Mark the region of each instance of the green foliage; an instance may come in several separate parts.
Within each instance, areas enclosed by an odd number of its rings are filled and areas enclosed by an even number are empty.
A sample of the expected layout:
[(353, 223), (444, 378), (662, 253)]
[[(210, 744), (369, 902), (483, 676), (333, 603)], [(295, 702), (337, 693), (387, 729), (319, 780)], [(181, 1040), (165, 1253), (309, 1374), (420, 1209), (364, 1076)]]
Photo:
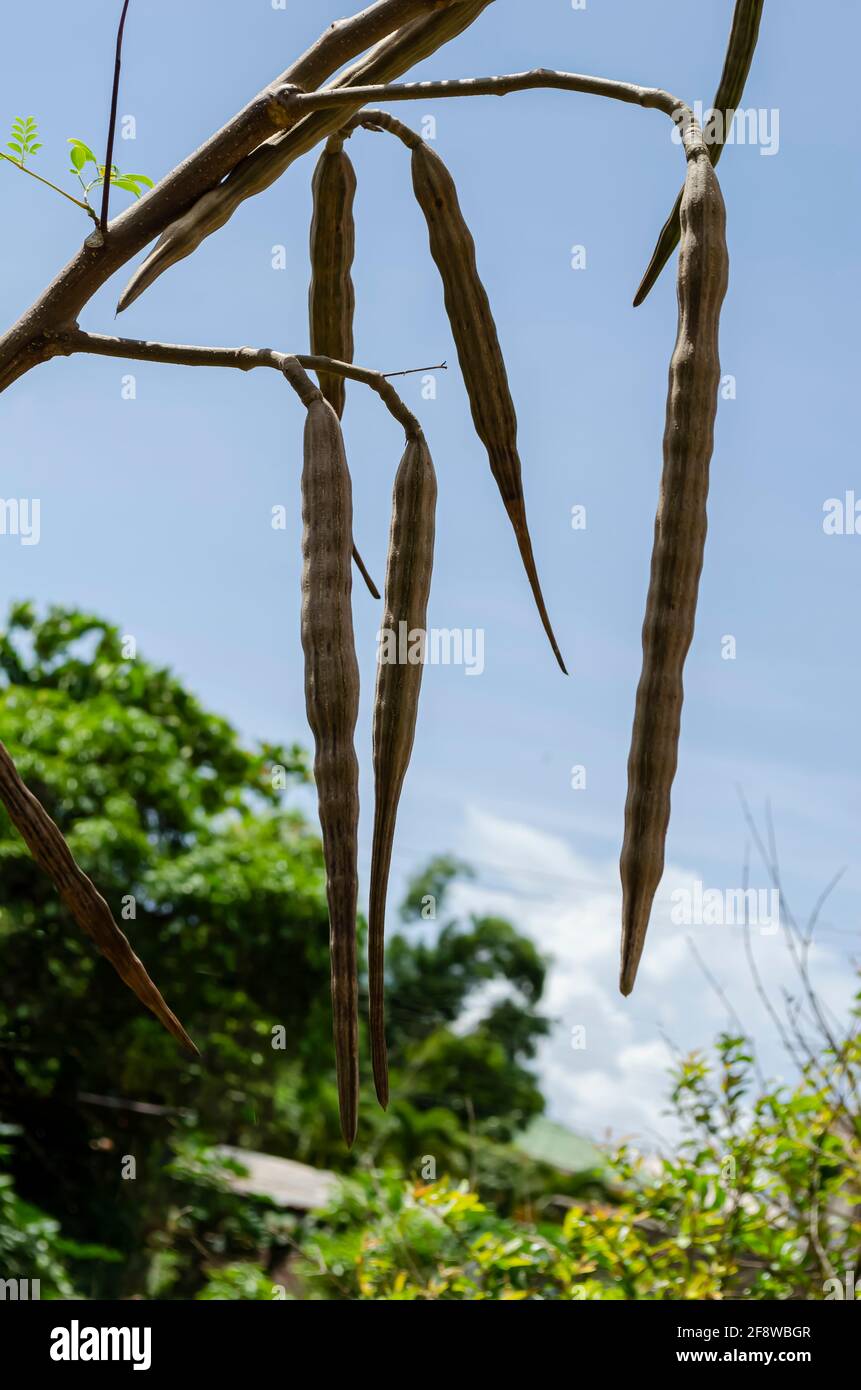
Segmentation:
[(202, 1289), (194, 1296), (199, 1300), (241, 1301), (254, 1300), (270, 1300), (284, 1297), (283, 1288), (274, 1284), (254, 1264), (231, 1263), (213, 1272)]
[[(116, 1253), (97, 1245), (83, 1245), (60, 1236), (60, 1223), (18, 1196), (10, 1174), (0, 1172), (0, 1278), (40, 1282), (39, 1297), (43, 1299), (70, 1299), (80, 1297), (71, 1279), (68, 1267), (70, 1263), (95, 1261), (114, 1262), (119, 1258)], [(0, 1162), (6, 1160), (11, 1152), (9, 1144), (0, 1144)], [(0, 1134), (11, 1137), (17, 1132), (14, 1126), (0, 1125)]]
[(38, 131), (36, 123), (33, 117), (18, 117), (13, 122), (10, 140), (7, 144), (7, 148), (12, 149), (18, 157), (17, 161), (23, 168), (27, 157), (35, 155), (42, 146), (38, 141)]
[[(0, 812), (0, 1110), (9, 1123), (0, 1160), (0, 1277), (41, 1279), (43, 1296), (239, 1299), (484, 1300), (820, 1298), (830, 1279), (856, 1267), (861, 1229), (859, 1082), (861, 1074), (856, 1010), (844, 1044), (807, 1045), (810, 1061), (794, 1090), (758, 1085), (749, 1042), (724, 1036), (713, 1059), (696, 1054), (678, 1065), (669, 1099), (683, 1137), (675, 1153), (646, 1161), (630, 1148), (608, 1157), (607, 1172), (568, 1177), (521, 1156), (509, 1142), (544, 1105), (530, 1063), (549, 1023), (540, 1011), (547, 964), (510, 922), (454, 911), (454, 890), (466, 867), (449, 857), (434, 859), (408, 888), (387, 964), (393, 1104), (381, 1113), (366, 1090), (359, 1142), (348, 1155), (340, 1139), (331, 1049), (327, 916), (319, 838), (288, 802), (309, 777), (306, 755), (298, 747), (244, 746), (228, 723), (206, 710), (171, 672), (149, 664), (117, 629), (92, 614), (18, 604), (0, 637), (0, 714), (6, 740), (26, 781), (47, 806), (204, 1052), (200, 1062), (184, 1056), (80, 934), (4, 815)], [(221, 1143), (260, 1150), (340, 1171), (345, 1183), (331, 1208), (306, 1220), (229, 1186), (236, 1168), (214, 1149)], [(135, 1161), (134, 1181), (122, 1176), (126, 1159)]]
[(32, 175), (41, 183), (82, 208), (96, 221), (96, 214), (89, 201), (90, 192), (104, 184), (107, 175), (110, 186), (132, 193), (137, 200), (155, 184), (147, 175), (120, 172), (118, 165), (111, 165), (109, 173), (86, 142), (71, 136), (67, 141), (70, 146), (70, 173), (77, 180), (83, 195), (82, 200), (73, 197), (52, 181), (27, 169), (26, 160), (44, 147), (37, 139), (38, 131), (34, 117), (18, 117), (13, 124), (7, 148), (13, 151), (13, 156), (0, 152), (0, 158)]
[[(550, 1024), (538, 1011), (547, 968), (532, 942), (504, 920), (473, 915), (466, 921), (444, 915), (450, 886), (469, 872), (456, 859), (437, 858), (410, 884), (400, 913), (408, 931), (390, 936), (387, 951), (387, 993), (390, 1024), (391, 1105), (387, 1121), (381, 1128), (378, 1151), (383, 1158), (403, 1159), (403, 1135), (410, 1134), (414, 1158), (427, 1151), (441, 1156), (457, 1175), (476, 1171), (477, 1147), (509, 1140), (543, 1109), (543, 1099), (528, 1065)], [(469, 1032), (456, 1026), (466, 1013), (476, 1014), (487, 986), (505, 981), (506, 995), (483, 1008)], [(434, 905), (434, 932), (412, 940), (417, 924), (424, 923), (423, 906), (430, 898)], [(387, 1141), (395, 1134), (400, 1142), (394, 1147)]]
[[(71, 145), (70, 156), (71, 164), (70, 173), (78, 179), (84, 192), (85, 201), (92, 189), (104, 185), (106, 166), (100, 163), (90, 147), (79, 139), (70, 137), (67, 142)], [(133, 193), (136, 199), (141, 197), (145, 190), (153, 187), (153, 181), (148, 177), (140, 174), (120, 173), (117, 165), (111, 165), (110, 180), (111, 185)], [(93, 166), (92, 174), (87, 178), (85, 171), (89, 165)]]
[[(363, 1132), (351, 1156), (340, 1141), (331, 1044), (327, 912), (319, 837), (289, 803), (292, 791), (310, 780), (306, 755), (299, 747), (244, 746), (228, 723), (207, 711), (169, 671), (152, 666), (114, 626), (93, 615), (56, 607), (40, 617), (30, 604), (18, 604), (0, 637), (0, 706), (5, 740), (25, 780), (58, 823), (172, 1005), (203, 1048), (202, 1061), (188, 1059), (134, 999), (76, 926), (6, 818), (0, 811), (0, 1108), (26, 1135), (40, 1135), (35, 1155), (16, 1143), (13, 1172), (25, 1199), (62, 1217), (64, 1233), (80, 1241), (98, 1238), (125, 1255), (122, 1268), (94, 1265), (84, 1278), (90, 1297), (147, 1290), (151, 1296), (194, 1297), (214, 1264), (233, 1258), (243, 1263), (274, 1247), (273, 1230), (247, 1231), (234, 1193), (196, 1186), (191, 1199), (180, 1154), (224, 1142), (348, 1171), (368, 1151), (409, 1170), (431, 1151), (450, 1173), (479, 1175), (503, 1201), (537, 1186), (534, 1166), (503, 1157), (500, 1143), (544, 1104), (527, 1063), (533, 1041), (547, 1026), (537, 1013), (545, 967), (509, 924), (486, 919), (423, 924), (416, 941), (403, 943), (391, 975), (393, 1072), (399, 1093), (390, 1113), (381, 1113), (366, 1090)], [(503, 1028), (499, 1002), (483, 1011), (474, 1004), (488, 984), (508, 990), (508, 1026)], [(123, 1155), (136, 1158), (135, 1181), (120, 1175)], [(427, 970), (434, 987), (418, 993), (417, 971)], [(466, 1031), (459, 1024), (467, 1007), (477, 1021)]]
[[(834, 1295), (828, 1281), (856, 1268), (861, 1228), (861, 1128), (857, 1110), (838, 1100), (818, 1061), (812, 1062), (794, 1091), (774, 1090), (755, 1096), (747, 1041), (727, 1036), (720, 1038), (714, 1063), (696, 1055), (679, 1064), (672, 1089), (673, 1112), (686, 1134), (676, 1155), (648, 1161), (625, 1147), (610, 1159), (611, 1199), (568, 1202), (562, 1223), (527, 1223), (498, 1217), (463, 1183), (406, 1184), (395, 1174), (365, 1176), (348, 1184), (305, 1237), (303, 1274), (311, 1298), (372, 1300), (585, 1300), (819, 1299)], [(857, 1028), (835, 1062), (845, 1084), (861, 1065)]]
[(307, 1235), (303, 1248), (305, 1258), (299, 1272), (310, 1298), (386, 1301), (475, 1300), (518, 1301), (532, 1296), (548, 1299), (570, 1298), (578, 1275), (576, 1264), (560, 1245), (558, 1227), (528, 1228), (494, 1214), (465, 1183), (405, 1184), (396, 1172), (362, 1176), (344, 1185), (336, 1201), (320, 1216), (318, 1228)]

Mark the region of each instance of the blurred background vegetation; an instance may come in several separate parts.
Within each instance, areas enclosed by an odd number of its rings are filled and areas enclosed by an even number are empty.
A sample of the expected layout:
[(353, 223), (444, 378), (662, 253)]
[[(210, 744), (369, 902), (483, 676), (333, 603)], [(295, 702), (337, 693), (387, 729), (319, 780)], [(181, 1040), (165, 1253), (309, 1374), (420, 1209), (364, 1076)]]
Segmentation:
[[(392, 1104), (385, 1115), (366, 1092), (358, 1141), (349, 1154), (340, 1139), (332, 1060), (325, 895), (319, 837), (294, 804), (310, 770), (301, 747), (244, 747), (229, 723), (205, 710), (169, 671), (154, 668), (110, 624), (91, 614), (13, 607), (0, 642), (2, 736), (24, 779), (54, 817), (203, 1054), (189, 1059), (138, 1004), (75, 926), (4, 815), (0, 824), (0, 1278), (40, 1279), (42, 1298), (365, 1299), (837, 1298), (847, 1270), (859, 1269), (859, 1011), (838, 1030), (811, 1008), (811, 1030), (788, 1039), (800, 1068), (795, 1089), (774, 1089), (759, 1074), (750, 1039), (724, 1034), (709, 1054), (678, 1059), (667, 1096), (683, 1138), (674, 1154), (600, 1153), (542, 1120), (544, 1101), (530, 1063), (551, 1022), (540, 1011), (548, 963), (514, 924), (494, 918), (450, 916), (446, 892), (469, 866), (440, 857), (415, 874), (387, 949)], [(310, 1204), (253, 1181), (261, 1154), (308, 1165), (323, 1195)]]

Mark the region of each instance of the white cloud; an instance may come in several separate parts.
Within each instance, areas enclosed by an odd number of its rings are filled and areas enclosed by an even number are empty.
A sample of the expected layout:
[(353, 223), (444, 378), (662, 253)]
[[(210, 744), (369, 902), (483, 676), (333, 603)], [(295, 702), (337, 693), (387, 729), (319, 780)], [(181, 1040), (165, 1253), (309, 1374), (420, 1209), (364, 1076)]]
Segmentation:
[[(747, 963), (742, 929), (729, 926), (677, 926), (670, 917), (675, 889), (690, 889), (703, 876), (693, 869), (668, 864), (656, 903), (635, 992), (625, 1000), (617, 988), (621, 891), (617, 863), (577, 854), (564, 839), (472, 806), (467, 811), (460, 854), (477, 869), (477, 881), (458, 884), (452, 891), (456, 910), (504, 915), (529, 934), (552, 960), (543, 1008), (555, 1020), (552, 1034), (541, 1047), (539, 1067), (551, 1117), (596, 1140), (628, 1137), (651, 1149), (674, 1134), (666, 1113), (672, 1048), (705, 1050), (728, 1024), (727, 1009), (705, 978), (687, 942), (690, 936), (754, 1039), (765, 1076), (790, 1080), (794, 1071), (759, 998)], [(854, 978), (837, 946), (828, 943), (811, 952), (812, 973), (819, 994), (838, 1019), (846, 1019)], [(770, 995), (781, 1012), (784, 989), (796, 997), (803, 993), (782, 936), (753, 933), (754, 952)], [(572, 1028), (585, 1029), (585, 1047), (572, 1047)]]

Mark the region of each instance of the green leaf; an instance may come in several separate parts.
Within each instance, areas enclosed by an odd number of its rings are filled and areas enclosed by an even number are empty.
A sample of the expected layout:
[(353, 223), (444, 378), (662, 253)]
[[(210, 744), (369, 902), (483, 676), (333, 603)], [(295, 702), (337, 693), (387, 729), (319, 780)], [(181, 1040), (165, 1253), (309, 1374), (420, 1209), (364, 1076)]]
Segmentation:
[(84, 156), (83, 163), (80, 167), (89, 162), (97, 166), (97, 159), (93, 152), (86, 143), (76, 138), (69, 137), (68, 141), (73, 147), (73, 158), (74, 156), (74, 150), (78, 150), (82, 151)]
[(23, 155), (24, 151), (20, 145), (13, 142), (7, 142), (9, 148), (15, 150), (18, 154)]
[(73, 167), (75, 171), (81, 170), (87, 162), (87, 155), (85, 149), (79, 145), (74, 145), (71, 150), (70, 155)]
[(125, 176), (113, 176), (111, 180), (112, 186), (133, 193), (136, 198), (141, 198), (141, 191), (135, 183)]
[(29, 151), (32, 154), (36, 152), (43, 147), (42, 143), (38, 142), (30, 146)]
[(148, 188), (154, 188), (154, 181), (147, 176), (137, 174), (129, 174), (124, 176), (138, 183), (142, 184)]

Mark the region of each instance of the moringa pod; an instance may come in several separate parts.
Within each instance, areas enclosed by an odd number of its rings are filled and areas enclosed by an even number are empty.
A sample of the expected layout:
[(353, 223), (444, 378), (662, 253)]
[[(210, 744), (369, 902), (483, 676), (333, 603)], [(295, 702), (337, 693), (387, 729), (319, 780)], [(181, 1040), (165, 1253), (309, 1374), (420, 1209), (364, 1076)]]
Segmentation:
[(351, 599), (352, 580), (351, 563), (352, 505), (351, 484), (338, 415), (323, 397), (317, 393), (307, 405), (302, 480), (303, 553), (301, 635), (305, 661), (306, 709), (315, 744), (314, 769), (322, 834), (330, 928), (331, 987), (335, 1049), (341, 1128), (346, 1143), (353, 1144), (358, 1118), (358, 1019), (356, 921), (358, 880), (357, 841), (359, 811), (358, 766), (353, 742), (359, 703), (359, 676), (353, 630)]
[(692, 639), (707, 525), (706, 507), (720, 374), (718, 343), (720, 312), (728, 281), (725, 202), (699, 129), (686, 138), (688, 163), (680, 216), (681, 244), (678, 267), (678, 332), (670, 367), (661, 485), (655, 527), (650, 579), (642, 637), (643, 657), (628, 765), (628, 788), (621, 864), (623, 929), (620, 987), (623, 995), (631, 992), (645, 941), (653, 900), (663, 872), (672, 785), (677, 764), (682, 703), (684, 661)]
[[(726, 129), (742, 96), (757, 44), (764, 0), (736, 0), (723, 70), (713, 104), (713, 109), (720, 113)], [(654, 253), (633, 301), (634, 307), (638, 307), (645, 299), (667, 263), (679, 241), (682, 191), (679, 195), (672, 211), (660, 234)], [(713, 165), (717, 165), (724, 147), (723, 141), (714, 141), (708, 145), (709, 157)]]
[(388, 1069), (385, 1036), (384, 997), (384, 940), (386, 897), (399, 799), (413, 748), (425, 653), (427, 608), (433, 563), (437, 485), (432, 458), (422, 432), (409, 439), (395, 478), (385, 589), (385, 604), (378, 664), (373, 724), (373, 749), (375, 780), (375, 808), (372, 848), (369, 911), (369, 979), (371, 1047), (376, 1094), (383, 1108), (388, 1104)]
[[(355, 230), (353, 207), (356, 185), (355, 171), (339, 139), (332, 137), (319, 157), (312, 181), (313, 208), (310, 236), (311, 279), (309, 290), (309, 317), (311, 354), (327, 356), (339, 362), (353, 363), (353, 326), (355, 295), (351, 272), (355, 248)], [(336, 373), (319, 372), (320, 390), (341, 420), (346, 402), (346, 380)], [(353, 559), (373, 597), (379, 599), (380, 595), (364, 564), (358, 549), (352, 544)]]
[[(355, 295), (351, 272), (355, 249), (355, 228), (353, 207), (357, 183), (355, 170), (339, 139), (331, 138), (317, 161), (312, 182), (313, 207), (310, 237), (311, 279), (309, 290), (310, 353), (327, 356), (337, 361), (352, 363), (354, 347), (353, 327)], [(346, 396), (346, 382), (342, 375), (319, 372), (320, 389), (339, 417), (343, 418)]]
[(517, 448), (517, 419), (488, 296), (477, 271), (474, 241), (461, 211), (454, 181), (440, 157), (416, 136), (412, 151), (412, 173), (414, 192), (427, 223), (431, 252), (443, 282), (445, 303), (478, 436), (487, 450), (492, 472), (512, 524), (538, 611), (560, 668), (567, 674), (548, 616), (539, 581), (527, 523), (521, 466)]
[(123, 981), (176, 1039), (196, 1056), (198, 1050), (180, 1022), (170, 1009), (116, 922), (106, 901), (76, 862), (64, 837), (41, 803), (23, 782), (7, 749), (0, 742), (0, 797), (12, 822), (20, 833), (38, 866), (51, 878), (61, 898), (77, 923), (109, 961)]

